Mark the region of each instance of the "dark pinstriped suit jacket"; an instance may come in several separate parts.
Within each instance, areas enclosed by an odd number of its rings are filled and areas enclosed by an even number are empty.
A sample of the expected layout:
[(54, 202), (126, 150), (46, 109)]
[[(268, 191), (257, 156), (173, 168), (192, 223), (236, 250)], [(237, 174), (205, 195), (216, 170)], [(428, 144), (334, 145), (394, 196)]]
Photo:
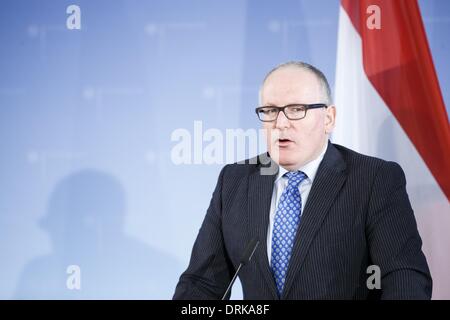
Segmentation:
[[(270, 207), (275, 175), (261, 175), (260, 170), (263, 164), (235, 164), (225, 166), (222, 170), (207, 213), (194, 245), (189, 266), (181, 276), (174, 295), (173, 299), (220, 299), (238, 265), (245, 247), (253, 236), (260, 240), (260, 244), (249, 264), (245, 265), (240, 274), (245, 299), (368, 299), (372, 298), (395, 299), (430, 299), (432, 289), (432, 281), (424, 254), (421, 250), (422, 244), (405, 187), (406, 183), (404, 173), (398, 164), (362, 155), (341, 146), (330, 143), (316, 174), (299, 226), (290, 262), (283, 295), (278, 297), (267, 254), (267, 234)], [(374, 264), (381, 268), (381, 290), (369, 290), (366, 284), (368, 276), (367, 267)]]

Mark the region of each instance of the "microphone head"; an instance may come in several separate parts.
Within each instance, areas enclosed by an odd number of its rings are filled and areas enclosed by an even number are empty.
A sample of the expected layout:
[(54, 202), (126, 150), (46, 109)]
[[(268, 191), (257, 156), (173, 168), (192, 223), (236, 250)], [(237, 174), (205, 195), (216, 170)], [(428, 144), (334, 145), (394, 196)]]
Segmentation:
[(255, 239), (257, 238), (252, 238), (248, 244), (247, 245), (244, 251), (240, 261), (241, 264), (244, 265), (250, 261), (255, 251), (259, 244), (259, 240)]

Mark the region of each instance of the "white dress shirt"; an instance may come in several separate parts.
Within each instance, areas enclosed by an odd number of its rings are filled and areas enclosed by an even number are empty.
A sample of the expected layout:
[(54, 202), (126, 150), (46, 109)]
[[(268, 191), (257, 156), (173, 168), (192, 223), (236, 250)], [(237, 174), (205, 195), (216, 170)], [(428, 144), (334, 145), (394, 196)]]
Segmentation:
[[(271, 262), (272, 241), (273, 227), (274, 221), (277, 207), (281, 196), (288, 183), (288, 179), (282, 176), (289, 171), (280, 166), (279, 171), (275, 180), (271, 203), (269, 221), (267, 241), (267, 252), (269, 261), (269, 265)], [(300, 193), (302, 202), (301, 213), (302, 214), (314, 179), (316, 175), (319, 166), (323, 158), (328, 146), (326, 142), (324, 148), (320, 154), (316, 159), (309, 162), (300, 168), (298, 170), (303, 172), (308, 176), (300, 184), (298, 188)]]

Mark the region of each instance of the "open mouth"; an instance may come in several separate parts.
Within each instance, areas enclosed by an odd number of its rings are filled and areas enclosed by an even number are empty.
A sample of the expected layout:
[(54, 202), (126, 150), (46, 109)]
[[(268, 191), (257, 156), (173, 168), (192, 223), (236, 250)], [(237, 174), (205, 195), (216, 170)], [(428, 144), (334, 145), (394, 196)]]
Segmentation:
[(277, 144), (281, 147), (287, 146), (291, 144), (292, 142), (293, 144), (293, 141), (289, 139), (285, 138), (286, 139), (277, 139)]

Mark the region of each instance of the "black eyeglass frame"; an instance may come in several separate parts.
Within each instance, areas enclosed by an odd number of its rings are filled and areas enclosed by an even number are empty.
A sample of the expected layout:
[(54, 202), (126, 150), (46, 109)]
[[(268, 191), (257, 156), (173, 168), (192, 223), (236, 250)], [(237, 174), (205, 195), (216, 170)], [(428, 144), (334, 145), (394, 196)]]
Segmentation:
[[(281, 111), (283, 112), (287, 119), (292, 120), (300, 120), (306, 117), (308, 109), (313, 109), (322, 108), (326, 108), (329, 106), (326, 104), (321, 103), (317, 103), (315, 104), (290, 104), (282, 107), (272, 106), (266, 106), (256, 107), (255, 111), (260, 121), (265, 122), (273, 122), (277, 120), (278, 116)], [(299, 118), (291, 118), (286, 114), (285, 109), (291, 107), (297, 107), (299, 106), (305, 108), (305, 113), (303, 117)], [(272, 108), (277, 109), (277, 114), (274, 120), (262, 120), (260, 117), (259, 111), (265, 108)]]

